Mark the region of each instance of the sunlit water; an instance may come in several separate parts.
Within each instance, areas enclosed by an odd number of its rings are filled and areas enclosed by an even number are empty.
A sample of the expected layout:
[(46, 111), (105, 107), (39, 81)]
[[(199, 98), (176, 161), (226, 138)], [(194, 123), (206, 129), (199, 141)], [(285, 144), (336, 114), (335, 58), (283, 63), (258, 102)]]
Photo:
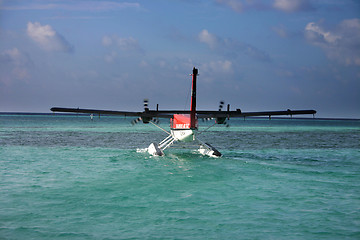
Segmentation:
[[(88, 116), (18, 116), (0, 115), (0, 239), (360, 239), (360, 121), (276, 119), (270, 121), (266, 119), (230, 120), (230, 128), (217, 126), (200, 135), (201, 139), (217, 147), (225, 155), (220, 158), (211, 158), (200, 155), (193, 150), (169, 149), (164, 157), (151, 157), (145, 152), (141, 153), (136, 150), (146, 148), (152, 141), (159, 142), (167, 135), (153, 126), (141, 124), (131, 127), (130, 118), (110, 117), (95, 118), (92, 122)], [(212, 123), (201, 123), (203, 130)], [(164, 122), (159, 125), (168, 130), (168, 124)]]

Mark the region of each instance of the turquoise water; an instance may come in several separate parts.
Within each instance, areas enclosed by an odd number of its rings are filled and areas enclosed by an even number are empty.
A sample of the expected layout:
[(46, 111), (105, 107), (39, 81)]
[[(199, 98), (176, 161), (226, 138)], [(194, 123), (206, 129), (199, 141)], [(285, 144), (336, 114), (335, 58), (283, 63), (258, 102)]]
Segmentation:
[[(231, 120), (229, 128), (217, 126), (202, 134), (201, 139), (214, 145), (225, 155), (221, 158), (209, 158), (184, 149), (170, 149), (164, 157), (152, 157), (145, 153), (136, 152), (138, 148), (145, 148), (153, 141), (161, 141), (166, 135), (153, 126), (141, 124), (131, 127), (130, 118), (108, 117), (95, 118), (92, 122), (88, 116), (20, 116), (0, 115), (0, 239), (360, 239), (360, 121), (276, 119)], [(160, 126), (169, 128), (164, 121)], [(211, 123), (203, 123), (205, 128)]]

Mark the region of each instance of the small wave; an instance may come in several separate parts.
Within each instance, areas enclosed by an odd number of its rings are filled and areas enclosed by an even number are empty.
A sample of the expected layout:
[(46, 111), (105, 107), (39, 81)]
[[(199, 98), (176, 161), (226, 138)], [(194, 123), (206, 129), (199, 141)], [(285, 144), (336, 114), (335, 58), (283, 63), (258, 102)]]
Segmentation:
[(148, 148), (137, 148), (136, 151), (138, 153), (146, 153), (148, 150)]

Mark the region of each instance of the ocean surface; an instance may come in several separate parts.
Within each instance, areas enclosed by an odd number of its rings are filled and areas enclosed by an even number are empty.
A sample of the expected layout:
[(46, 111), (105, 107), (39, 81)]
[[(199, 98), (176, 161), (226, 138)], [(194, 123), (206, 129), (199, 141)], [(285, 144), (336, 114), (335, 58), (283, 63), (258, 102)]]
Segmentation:
[[(360, 121), (352, 120), (290, 119), (244, 119), (230, 120), (230, 127), (216, 126), (203, 133), (199, 137), (217, 148), (224, 156), (220, 158), (212, 158), (198, 154), (195, 150), (169, 148), (164, 157), (154, 157), (138, 150), (146, 148), (151, 142), (159, 142), (167, 135), (152, 125), (138, 124), (133, 127), (130, 123), (133, 118), (102, 116), (91, 121), (89, 116), (36, 115), (0, 115), (0, 239), (201, 239), (360, 239)], [(200, 130), (210, 126), (210, 122), (200, 123)], [(168, 130), (169, 124), (164, 120), (160, 126)]]

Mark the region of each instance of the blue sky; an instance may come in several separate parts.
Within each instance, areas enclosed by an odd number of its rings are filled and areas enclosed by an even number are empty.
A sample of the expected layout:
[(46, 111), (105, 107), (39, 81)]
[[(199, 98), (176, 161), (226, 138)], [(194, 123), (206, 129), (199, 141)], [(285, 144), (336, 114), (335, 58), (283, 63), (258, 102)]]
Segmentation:
[(300, 109), (316, 109), (319, 117), (335, 117), (360, 118), (360, 2), (348, 0), (341, 1), (335, 0), (170, 0), (139, 1), (41, 0), (32, 1), (0, 0), (0, 111), (48, 112), (51, 106), (74, 107), (141, 111), (143, 98), (149, 98), (150, 109), (159, 103), (160, 109), (189, 109), (188, 95), (191, 83), (190, 73), (194, 66), (199, 69), (198, 90), (198, 109), (217, 109), (220, 100), (230, 103), (233, 109), (240, 108), (245, 111)]

